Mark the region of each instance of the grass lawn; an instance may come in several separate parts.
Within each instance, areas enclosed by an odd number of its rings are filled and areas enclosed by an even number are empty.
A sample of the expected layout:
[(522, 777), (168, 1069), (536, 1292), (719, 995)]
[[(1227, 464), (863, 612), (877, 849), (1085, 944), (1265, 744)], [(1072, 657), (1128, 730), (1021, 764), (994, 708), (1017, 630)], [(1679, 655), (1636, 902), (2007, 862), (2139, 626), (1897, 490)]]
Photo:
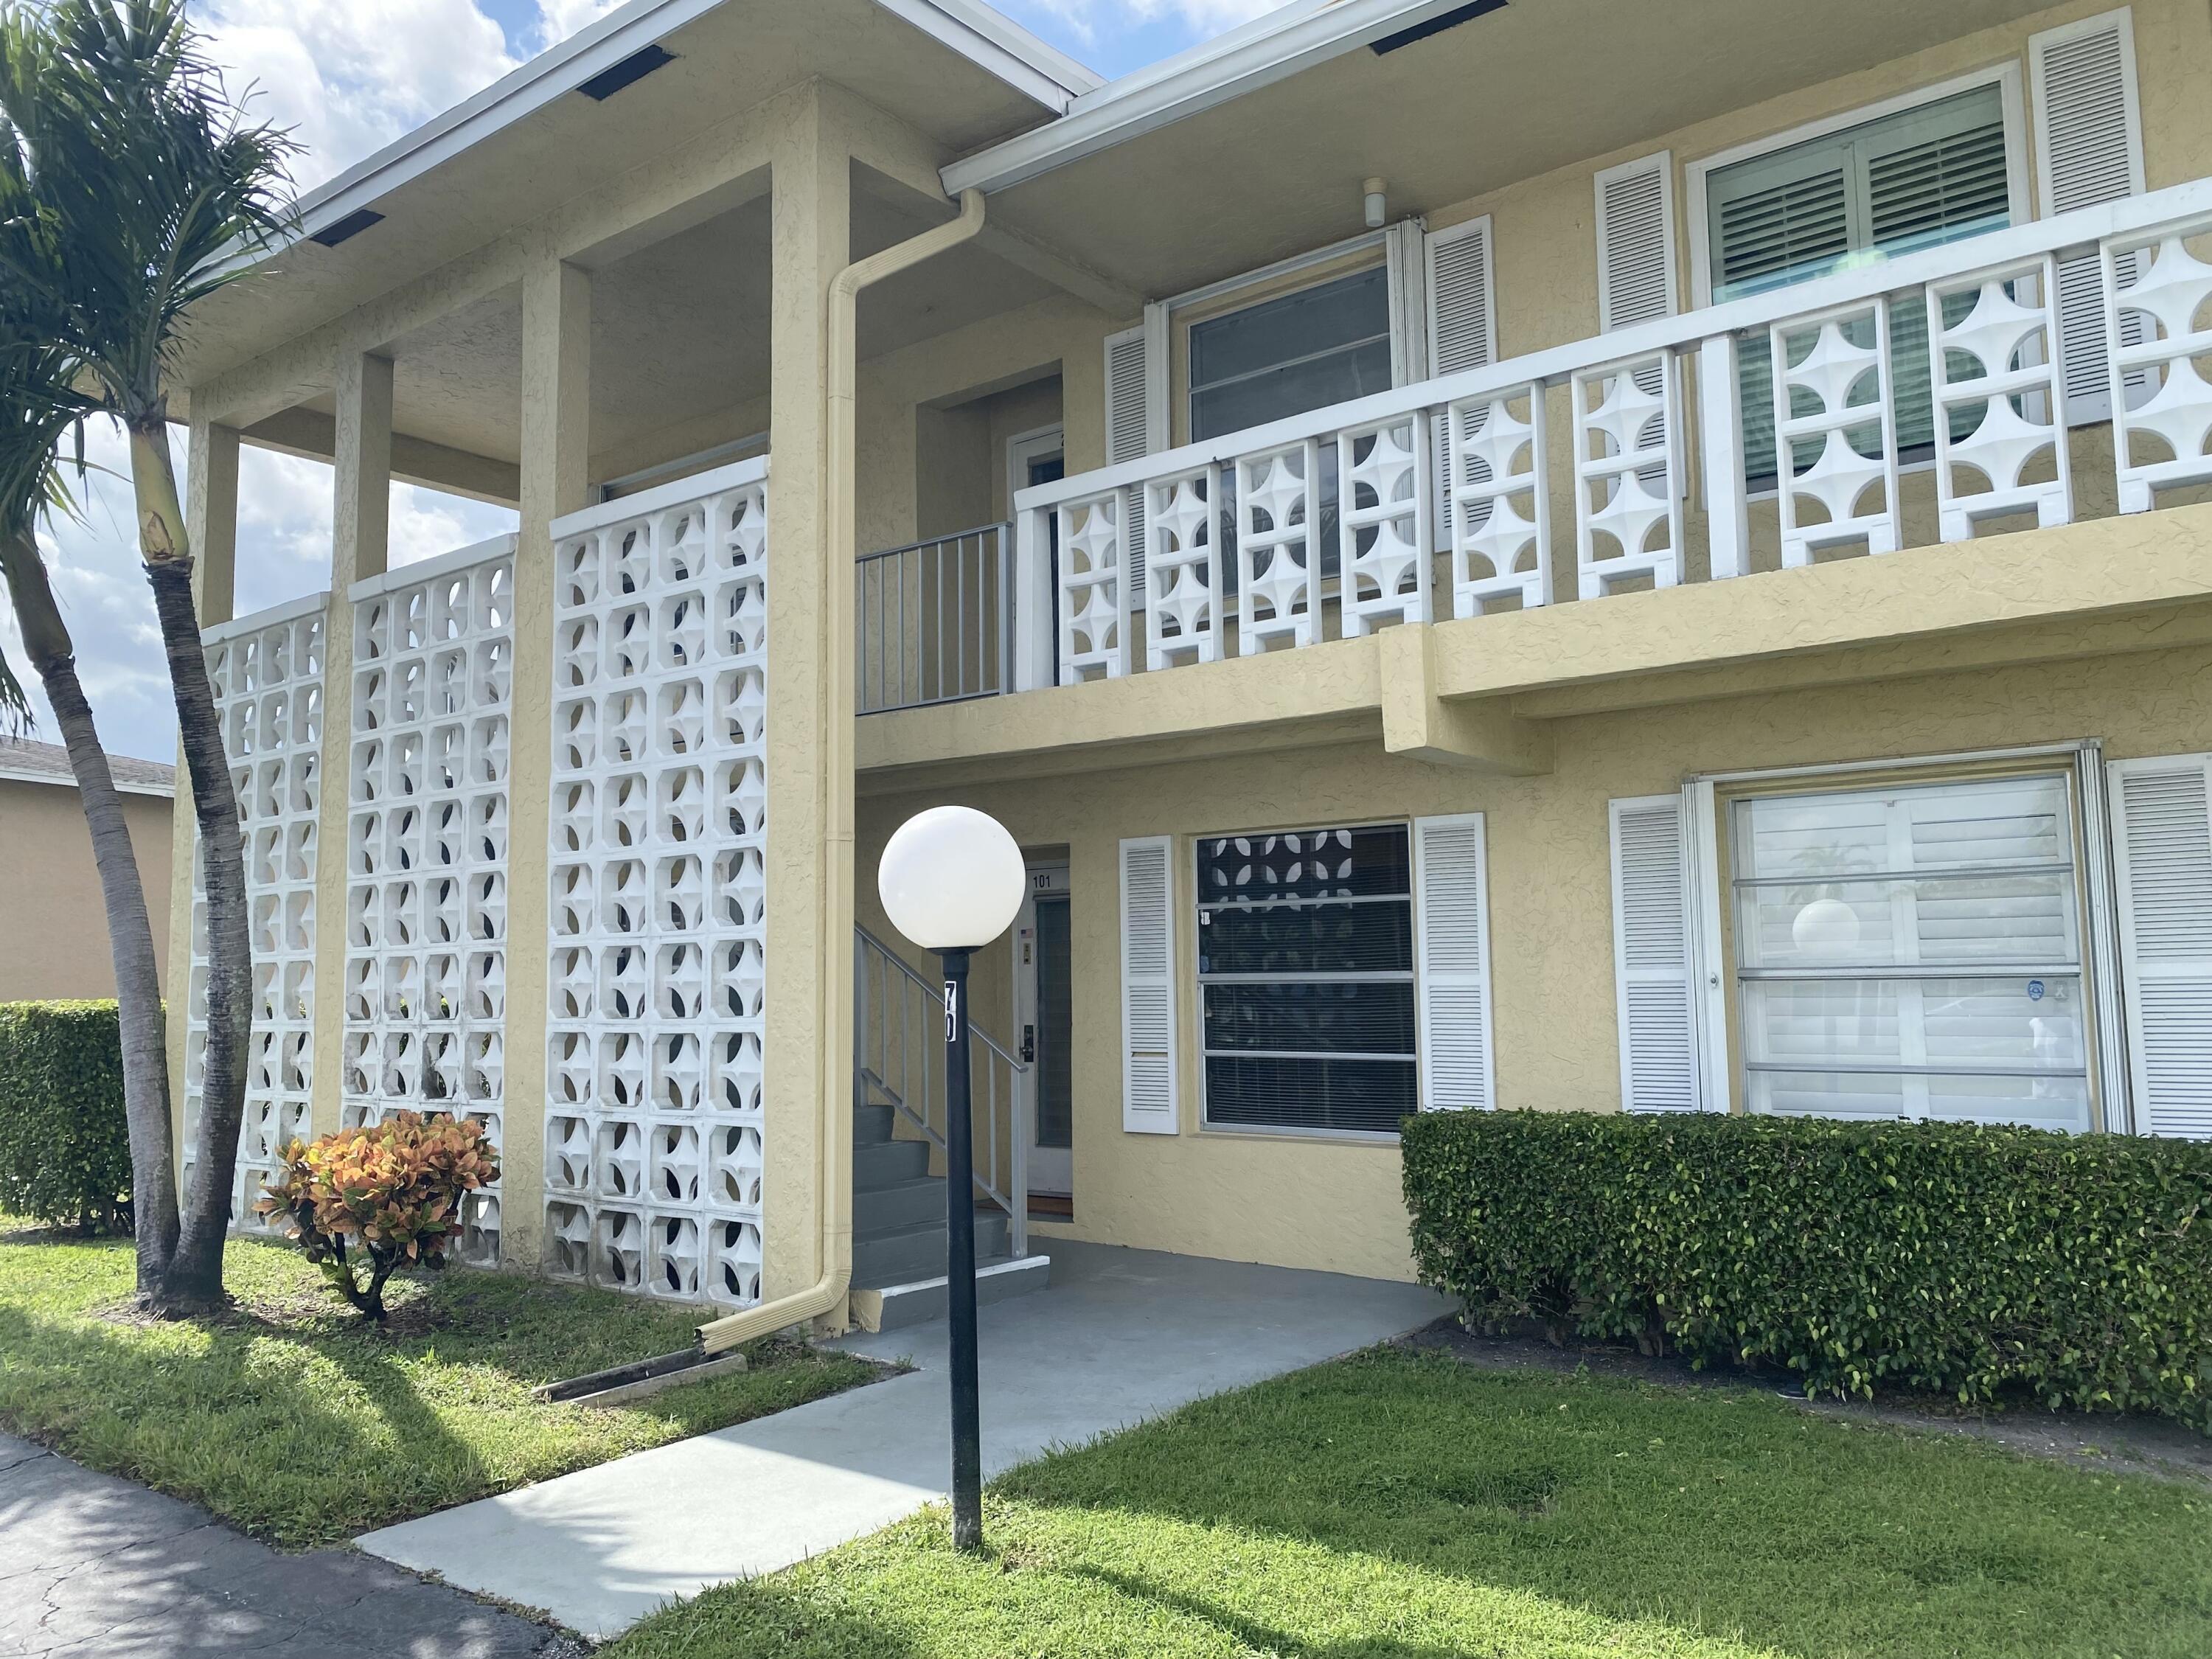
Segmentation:
[(1474, 1370), (1442, 1355), (1380, 1350), (1193, 1406), (1169, 1419), (1014, 1470), (987, 1495), (987, 1559), (965, 1561), (951, 1552), (941, 1509), (772, 1577), (719, 1589), (647, 1620), (602, 1658), (993, 1659), (999, 1656), (1283, 1656), (1303, 1659), (1479, 1659), (1945, 1656), (1947, 1659), (2203, 1659), (2212, 1651), (2212, 1488), (2036, 1463), (1982, 1443), (1820, 1419), (1760, 1393)]
[(0, 1426), (38, 1439), (85, 1463), (198, 1502), (240, 1528), (284, 1547), (307, 1547), (787, 1407), (871, 1379), (875, 1370), (857, 1358), (787, 1347), (756, 1349), (751, 1370), (667, 1390), (629, 1408), (596, 1410), (532, 1401), (532, 1386), (686, 1346), (697, 1315), (624, 1296), (456, 1269), (408, 1285), (394, 1297), (390, 1334), (366, 1329), (291, 1246), (237, 1240), (227, 1252), (227, 1283), (243, 1307), (223, 1322), (137, 1325), (103, 1316), (131, 1294), (134, 1261), (128, 1243), (46, 1242), (46, 1236), (0, 1231)]

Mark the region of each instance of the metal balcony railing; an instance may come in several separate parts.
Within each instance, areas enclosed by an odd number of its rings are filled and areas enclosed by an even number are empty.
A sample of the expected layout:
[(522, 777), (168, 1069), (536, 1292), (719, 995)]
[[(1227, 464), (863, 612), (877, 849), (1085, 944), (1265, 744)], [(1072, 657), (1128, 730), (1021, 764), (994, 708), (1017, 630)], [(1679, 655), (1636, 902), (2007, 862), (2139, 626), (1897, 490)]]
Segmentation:
[(856, 566), (858, 712), (866, 714), (997, 695), (1012, 688), (1009, 671), (1013, 624), (1011, 526), (1000, 522), (865, 556)]

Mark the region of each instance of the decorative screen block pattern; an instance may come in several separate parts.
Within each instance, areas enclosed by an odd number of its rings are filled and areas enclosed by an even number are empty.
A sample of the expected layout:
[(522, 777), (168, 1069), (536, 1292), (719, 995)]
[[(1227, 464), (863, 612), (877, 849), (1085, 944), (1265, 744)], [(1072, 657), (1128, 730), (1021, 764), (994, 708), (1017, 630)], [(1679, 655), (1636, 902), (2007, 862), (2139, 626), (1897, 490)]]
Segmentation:
[(1893, 552), (1900, 545), (1897, 445), (1888, 307), (1876, 299), (1776, 324), (1770, 329), (1783, 565), (1790, 568), (1808, 565), (1818, 552), (1861, 543), (1870, 555)]
[[(412, 582), (382, 580), (356, 590), (349, 789), (343, 1121), (349, 1127), (375, 1124), (398, 1110), (465, 1115), (480, 1121), (495, 1146), (502, 1141), (514, 554), (511, 543), (476, 562), (441, 567)], [(501, 1195), (496, 1187), (469, 1195), (459, 1253), (465, 1261), (489, 1266), (499, 1261)]]
[(746, 1305), (758, 1300), (761, 1255), (767, 557), (764, 483), (757, 462), (699, 481), (723, 486), (670, 506), (650, 495), (629, 516), (557, 534), (550, 916), (550, 1005), (545, 1143), (546, 1268), (558, 1275), (682, 1301)]
[(1968, 539), (1978, 525), (2033, 512), (2040, 528), (2065, 524), (2073, 517), (2069, 449), (2064, 436), (2057, 260), (2045, 256), (1930, 286), (1927, 291), (1940, 528), (1944, 541)]
[(2199, 325), (2208, 303), (2212, 301), (2212, 264), (2199, 257), (2212, 239), (2212, 216), (2199, 216), (2148, 234), (2107, 240), (2101, 251), (2111, 395), (2117, 423), (2116, 442), (2119, 505), (2123, 514), (2149, 511), (2157, 491), (2212, 482), (2212, 388), (2197, 367), (2212, 350), (2212, 329)]
[[(253, 1206), (288, 1142), (309, 1133), (312, 1090), (318, 817), (326, 599), (322, 595), (210, 629), (205, 641), (207, 663), (240, 814), (252, 963), (252, 1027), (247, 1052), (244, 1109), (232, 1206), (234, 1226), (260, 1228)], [(187, 1191), (194, 1177), (205, 1081), (208, 949), (204, 874), (196, 845), (190, 852), (193, 865), (191, 981), (188, 990), (183, 1172)]]
[(1575, 373), (1571, 381), (1577, 476), (1576, 501), (1579, 590), (1583, 599), (1602, 598), (1624, 585), (1670, 587), (1680, 580), (1683, 530), (1681, 508), (1678, 368), (1673, 351)]

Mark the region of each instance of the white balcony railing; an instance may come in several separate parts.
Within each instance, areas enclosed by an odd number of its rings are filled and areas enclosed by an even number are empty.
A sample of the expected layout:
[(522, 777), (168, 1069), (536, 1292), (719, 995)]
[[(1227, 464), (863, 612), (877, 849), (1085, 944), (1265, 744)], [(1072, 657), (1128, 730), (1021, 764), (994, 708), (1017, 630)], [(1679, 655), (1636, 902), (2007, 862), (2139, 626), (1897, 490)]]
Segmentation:
[[(2103, 339), (2120, 511), (2147, 511), (2160, 489), (2212, 482), (2212, 392), (2195, 362), (2212, 354), (2212, 270), (2188, 245), (2212, 234), (2212, 180), (2197, 180), (1545, 350), (1050, 483), (1017, 493), (1015, 684), (1019, 690), (1115, 677), (1367, 634), (1390, 622), (1454, 618), (1548, 604), (1570, 544), (1553, 550), (1554, 477), (1571, 500), (1571, 574), (1577, 598), (1752, 574), (1754, 548), (1738, 346), (1763, 340), (1771, 356), (1777, 477), (1760, 490), (1761, 562), (1797, 567), (1841, 550), (1886, 554), (1919, 538), (1957, 541), (1999, 528), (2066, 524), (2076, 514), (2069, 428), (2105, 416), (2102, 398), (2066, 398), (2069, 362)], [(1925, 446), (1905, 453), (1912, 471), (1932, 471), (1934, 514), (1908, 513), (1900, 480), (1900, 388), (1889, 332), (1898, 316), (1927, 319)], [(2075, 300), (2102, 286), (2101, 315)]]

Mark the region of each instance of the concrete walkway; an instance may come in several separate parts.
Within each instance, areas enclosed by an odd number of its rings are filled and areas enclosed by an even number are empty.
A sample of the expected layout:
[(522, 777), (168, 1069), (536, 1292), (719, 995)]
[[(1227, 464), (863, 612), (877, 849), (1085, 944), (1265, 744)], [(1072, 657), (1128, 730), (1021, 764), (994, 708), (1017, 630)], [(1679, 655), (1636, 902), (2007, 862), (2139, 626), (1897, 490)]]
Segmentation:
[(249, 1655), (313, 1656), (316, 1659), (520, 1659), (521, 1656), (574, 1652), (573, 1644), (543, 1627), (347, 1550), (283, 1555), (213, 1521), (204, 1510), (115, 1478), (94, 1473), (29, 1443), (0, 1434), (0, 1656), (9, 1659), (221, 1659)]
[[(646, 1452), (366, 1535), (362, 1548), (476, 1590), (542, 1609), (592, 1638), (611, 1638), (668, 1600), (722, 1582), (775, 1571), (897, 1520), (945, 1495), (950, 1460), (945, 1328), (941, 1322), (839, 1345), (875, 1358), (911, 1359), (918, 1370), (748, 1424)], [(1190, 1401), (1370, 1346), (1428, 1323), (1449, 1310), (1442, 1297), (1413, 1285), (1085, 1245), (1054, 1244), (1050, 1289), (981, 1310), (981, 1408), (986, 1478), (1055, 1445), (1081, 1443)]]

